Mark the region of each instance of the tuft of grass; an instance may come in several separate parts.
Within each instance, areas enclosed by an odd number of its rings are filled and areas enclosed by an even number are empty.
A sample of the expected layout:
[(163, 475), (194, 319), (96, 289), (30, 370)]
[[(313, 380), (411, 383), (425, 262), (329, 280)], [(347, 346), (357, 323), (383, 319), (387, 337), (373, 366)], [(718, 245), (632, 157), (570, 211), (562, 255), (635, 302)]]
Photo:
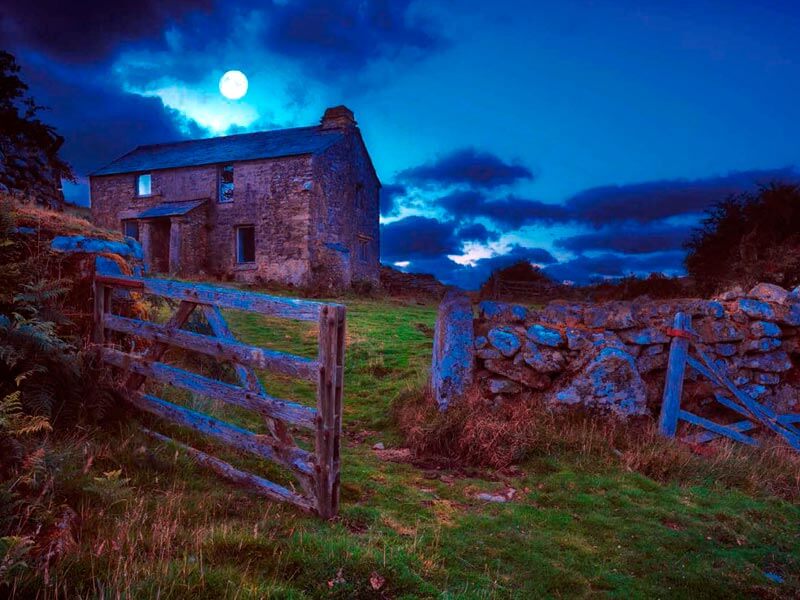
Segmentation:
[[(16, 566), (0, 595), (21, 598), (460, 598), (635, 597), (788, 597), (800, 595), (799, 507), (766, 490), (678, 474), (658, 475), (660, 459), (675, 470), (679, 460), (661, 457), (663, 444), (646, 453), (646, 443), (626, 462), (613, 451), (630, 452), (597, 426), (575, 423), (571, 431), (550, 431), (524, 453), (499, 449), (521, 463), (515, 467), (466, 467), (420, 455), (401, 463), (385, 459), (406, 445), (403, 411), (411, 411), (427, 376), (436, 307), (381, 300), (347, 299), (348, 323), (345, 377), (341, 515), (330, 523), (238, 490), (199, 467), (176, 448), (154, 442), (139, 431), (139, 416), (63, 446), (56, 494), (78, 513), (75, 549), (52, 566), (46, 583), (40, 572)], [(313, 331), (307, 324), (266, 320), (238, 313), (227, 314), (231, 328), (245, 342), (309, 356), (316, 352)], [(262, 374), (268, 393), (313, 404), (313, 391), (294, 381)], [(261, 425), (249, 415), (172, 392), (171, 400), (199, 405), (213, 414), (254, 429)], [(477, 499), (477, 493), (516, 489), (510, 503), (488, 503)], [(433, 452), (437, 414), (416, 423)], [(270, 472), (265, 464), (233, 454), (227, 458), (261, 473)], [(470, 439), (484, 448), (492, 433), (475, 423)], [(688, 456), (687, 473), (709, 459)], [(378, 591), (372, 587), (373, 572), (386, 580)], [(772, 583), (763, 572), (781, 574), (784, 584)], [(384, 442), (387, 454), (371, 449), (376, 442)]]

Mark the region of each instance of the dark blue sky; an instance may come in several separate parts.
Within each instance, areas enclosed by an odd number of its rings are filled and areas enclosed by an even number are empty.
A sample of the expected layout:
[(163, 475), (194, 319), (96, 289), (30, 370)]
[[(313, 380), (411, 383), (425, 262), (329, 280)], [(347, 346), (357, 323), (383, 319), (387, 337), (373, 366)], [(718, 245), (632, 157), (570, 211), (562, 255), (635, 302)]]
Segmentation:
[[(302, 0), (254, 1), (121, 0), (114, 2), (10, 1), (0, 17), (3, 44), (16, 54), (37, 101), (52, 108), (47, 118), (68, 138), (64, 152), (81, 176), (140, 143), (316, 123), (325, 107), (344, 103), (354, 110), (383, 183), (383, 260), (413, 270), (430, 271), (447, 281), (474, 286), (495, 267), (519, 259), (532, 260), (558, 279), (579, 280), (653, 271), (680, 272), (685, 238), (705, 207), (731, 193), (771, 180), (796, 180), (800, 151), (800, 3), (761, 0), (494, 2), (432, 0), (391, 2)], [(241, 69), (250, 78), (250, 92), (240, 101), (225, 100), (217, 90), (218, 79), (227, 69)], [(87, 197), (85, 180), (67, 192), (77, 202)]]

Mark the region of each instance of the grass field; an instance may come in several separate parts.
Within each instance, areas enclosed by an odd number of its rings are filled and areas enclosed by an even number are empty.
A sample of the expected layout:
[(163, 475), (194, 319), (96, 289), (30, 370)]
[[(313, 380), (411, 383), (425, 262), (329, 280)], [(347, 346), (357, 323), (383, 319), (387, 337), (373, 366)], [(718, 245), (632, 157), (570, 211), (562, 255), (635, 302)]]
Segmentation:
[[(390, 449), (402, 445), (388, 410), (396, 397), (422, 385), (429, 362), (435, 307), (386, 301), (348, 300), (341, 518), (331, 524), (238, 490), (200, 469), (175, 448), (147, 439), (132, 421), (87, 440), (76, 438), (62, 467), (61, 490), (79, 512), (81, 533), (76, 548), (49, 573), (46, 587), (40, 579), (20, 578), (18, 597), (123, 598), (471, 598), (607, 597), (646, 598), (797, 597), (800, 593), (800, 508), (780, 499), (721, 487), (712, 480), (687, 486), (660, 483), (625, 469), (570, 452), (532, 456), (512, 474), (427, 468), (382, 459), (371, 447), (380, 440)], [(229, 314), (231, 328), (246, 342), (312, 356), (316, 338), (306, 325), (264, 320), (252, 315)], [(313, 403), (313, 389), (274, 377), (264, 381), (271, 394)], [(476, 493), (508, 487), (519, 490), (511, 503), (488, 503), (475, 499)], [(198, 405), (252, 427), (259, 424), (250, 417), (197, 401)], [(784, 583), (772, 582), (765, 573), (780, 575)], [(251, 469), (264, 466), (241, 459)]]

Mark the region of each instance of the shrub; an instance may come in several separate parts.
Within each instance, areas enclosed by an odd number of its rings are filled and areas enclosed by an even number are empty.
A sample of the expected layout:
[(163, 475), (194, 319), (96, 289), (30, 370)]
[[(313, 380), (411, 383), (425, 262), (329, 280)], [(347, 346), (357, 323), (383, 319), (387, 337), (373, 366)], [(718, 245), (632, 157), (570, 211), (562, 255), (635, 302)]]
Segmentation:
[(535, 400), (515, 402), (498, 408), (488, 402), (474, 389), (459, 403), (452, 406), (444, 414), (438, 411), (428, 393), (423, 391), (408, 392), (397, 399), (393, 407), (394, 417), (409, 446), (417, 455), (442, 457), (464, 465), (502, 469), (526, 460), (540, 458), (558, 459), (566, 456), (589, 468), (620, 467), (639, 472), (658, 481), (674, 481), (682, 483), (716, 483), (749, 491), (775, 495), (794, 501), (800, 498), (800, 455), (774, 436), (766, 434), (759, 449), (723, 440), (697, 447), (660, 436), (653, 421), (626, 422), (575, 411), (552, 411)]
[(699, 228), (694, 231), (687, 245), (686, 268), (703, 292), (712, 292), (738, 284), (747, 287), (762, 281), (789, 287), (800, 284), (800, 188), (794, 185), (773, 184), (762, 188), (756, 194), (746, 193), (731, 197), (711, 208)]

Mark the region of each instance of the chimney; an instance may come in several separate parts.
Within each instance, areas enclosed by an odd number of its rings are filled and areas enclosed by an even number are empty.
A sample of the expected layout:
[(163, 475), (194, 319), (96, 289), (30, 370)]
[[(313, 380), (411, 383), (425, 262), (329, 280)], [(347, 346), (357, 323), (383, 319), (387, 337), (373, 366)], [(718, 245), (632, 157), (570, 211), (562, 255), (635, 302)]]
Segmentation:
[(322, 118), (320, 127), (323, 129), (346, 129), (355, 127), (356, 123), (353, 112), (344, 105), (340, 105), (335, 107), (327, 108)]

